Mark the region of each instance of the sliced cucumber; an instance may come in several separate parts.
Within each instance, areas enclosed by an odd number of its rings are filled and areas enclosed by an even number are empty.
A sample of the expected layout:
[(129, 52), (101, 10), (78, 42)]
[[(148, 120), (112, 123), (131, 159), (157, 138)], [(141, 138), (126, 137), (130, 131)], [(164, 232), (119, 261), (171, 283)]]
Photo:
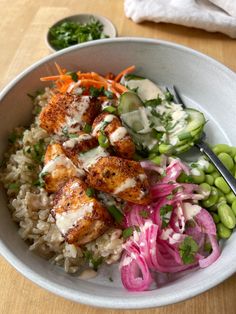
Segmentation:
[(162, 92), (158, 86), (155, 83), (148, 79), (133, 79), (125, 82), (126, 87), (133, 90), (137, 90), (137, 93), (139, 97), (140, 97), (142, 101), (146, 101), (151, 99), (155, 99), (159, 96), (164, 96)]
[(119, 114), (123, 114), (131, 112), (136, 110), (143, 106), (143, 102), (142, 101), (136, 93), (132, 92), (125, 92), (120, 96), (118, 110)]
[(132, 74), (128, 74), (126, 75), (125, 76), (125, 81), (136, 80), (142, 80), (146, 78)]
[(142, 121), (140, 112), (139, 110), (135, 110), (135, 111), (125, 113), (120, 116), (123, 123), (127, 126), (133, 131), (137, 133), (145, 128)]
[(188, 108), (184, 110), (188, 113), (189, 117), (188, 118), (188, 123), (184, 132), (190, 132), (190, 133), (204, 126), (206, 122), (205, 118), (202, 112), (197, 111), (199, 110), (193, 109)]

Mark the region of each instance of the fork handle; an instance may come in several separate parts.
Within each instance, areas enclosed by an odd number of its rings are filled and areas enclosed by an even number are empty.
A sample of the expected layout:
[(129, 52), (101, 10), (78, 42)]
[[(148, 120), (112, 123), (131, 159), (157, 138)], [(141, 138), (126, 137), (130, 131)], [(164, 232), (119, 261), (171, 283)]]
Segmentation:
[(236, 180), (233, 176), (224, 165), (221, 161), (210, 148), (205, 142), (201, 141), (195, 144), (195, 146), (199, 148), (199, 150), (207, 156), (221, 174), (222, 176), (230, 187), (234, 194), (236, 195)]

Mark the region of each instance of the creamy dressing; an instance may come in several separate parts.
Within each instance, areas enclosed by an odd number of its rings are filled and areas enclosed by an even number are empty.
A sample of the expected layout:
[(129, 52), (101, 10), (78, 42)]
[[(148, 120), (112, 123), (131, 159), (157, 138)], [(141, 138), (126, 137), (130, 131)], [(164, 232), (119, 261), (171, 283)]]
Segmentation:
[(89, 140), (93, 138), (92, 137), (90, 134), (80, 134), (82, 135), (78, 135), (78, 137), (74, 138), (72, 138), (68, 140), (63, 143), (63, 147), (66, 148), (72, 149), (76, 146), (75, 145), (85, 140)]
[(82, 129), (81, 128), (81, 124), (83, 123), (82, 118), (85, 112), (86, 112), (90, 105), (90, 96), (82, 96), (79, 101), (75, 101), (71, 104), (69, 109), (68, 109), (66, 118), (65, 122), (61, 127), (61, 131), (60, 129), (59, 135), (63, 135), (63, 129), (66, 128), (68, 132), (78, 130)]
[(130, 188), (135, 187), (136, 183), (137, 183), (135, 179), (136, 178), (128, 178), (122, 183), (121, 184), (121, 185), (114, 190), (113, 194), (118, 194)]
[(200, 214), (201, 208), (201, 207), (197, 205), (193, 205), (190, 203), (186, 203), (188, 202), (184, 203), (183, 202), (183, 206), (184, 218), (185, 216), (186, 220), (190, 220), (195, 217), (199, 212)]
[(114, 143), (121, 140), (127, 135), (127, 131), (125, 127), (119, 127), (110, 135), (109, 139), (111, 144), (115, 144)]
[(51, 173), (56, 170), (56, 169), (58, 166), (62, 166), (68, 169), (74, 169), (76, 174), (75, 175), (80, 177), (84, 175), (84, 171), (80, 169), (77, 168), (69, 158), (64, 155), (60, 155), (58, 156), (52, 160), (49, 161), (44, 167), (41, 172), (41, 176), (42, 175), (45, 173)]
[(103, 148), (100, 146), (99, 146), (95, 148), (90, 150), (85, 153), (79, 155), (78, 159), (82, 162), (83, 166), (84, 169), (87, 170), (98, 161), (101, 157), (105, 157), (109, 155), (107, 151)]
[(89, 203), (83, 204), (84, 205), (78, 207), (77, 210), (66, 211), (61, 213), (56, 213), (56, 224), (58, 228), (64, 236), (71, 228), (72, 228), (76, 225), (78, 221), (82, 219), (87, 215), (93, 212), (94, 203), (92, 202)]
[(112, 121), (115, 117), (116, 119), (116, 116), (111, 114), (107, 115), (106, 115), (104, 119), (104, 121), (103, 119), (100, 123), (99, 122), (93, 130), (92, 135), (95, 136), (96, 136), (97, 132), (101, 130), (105, 125), (107, 123), (113, 122)]
[(159, 87), (150, 80), (148, 79), (143, 79), (139, 80), (132, 80), (126, 81), (126, 86), (130, 88), (128, 89), (134, 89), (138, 88), (137, 91), (137, 93), (142, 100), (144, 101), (152, 99), (155, 99), (159, 96), (163, 96), (163, 94)]

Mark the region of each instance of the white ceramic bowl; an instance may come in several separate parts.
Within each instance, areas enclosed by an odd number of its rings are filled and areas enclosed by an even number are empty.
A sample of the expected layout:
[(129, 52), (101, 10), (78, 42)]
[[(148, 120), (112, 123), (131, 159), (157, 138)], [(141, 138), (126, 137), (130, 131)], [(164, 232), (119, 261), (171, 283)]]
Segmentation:
[[(64, 22), (74, 22), (83, 24), (86, 23), (90, 22), (91, 18), (93, 18), (103, 24), (103, 33), (111, 38), (113, 38), (117, 36), (117, 31), (114, 25), (110, 20), (103, 16), (91, 14), (78, 14), (70, 16), (61, 19), (53, 24), (50, 28), (57, 26)], [(58, 50), (51, 43), (51, 38), (50, 29), (49, 29), (46, 35), (46, 43), (50, 50), (54, 51), (53, 52)]]
[[(236, 109), (236, 75), (224, 66), (202, 54), (182, 46), (166, 42), (140, 38), (118, 38), (86, 43), (76, 47), (69, 48), (49, 56), (36, 63), (26, 70), (11, 82), (1, 93), (0, 120), (0, 153), (2, 154), (6, 148), (8, 134), (15, 126), (28, 124), (31, 116), (31, 104), (26, 94), (46, 85), (39, 81), (40, 77), (56, 73), (54, 61), (71, 71), (78, 69), (103, 73), (112, 72), (116, 73), (128, 66), (133, 64), (137, 65), (137, 73), (146, 76), (162, 85), (175, 84), (183, 94), (187, 103), (199, 107), (206, 115), (209, 120), (206, 130), (209, 142), (213, 143), (220, 142), (236, 144), (236, 129), (235, 125)], [(111, 270), (103, 269), (98, 277), (89, 281), (83, 281), (74, 276), (68, 275), (60, 268), (52, 265), (28, 250), (28, 247), (18, 235), (16, 226), (11, 219), (3, 192), (0, 194), (0, 252), (15, 268), (32, 281), (49, 290), (68, 299), (95, 306), (115, 308), (145, 308), (166, 305), (190, 298), (218, 284), (235, 272), (236, 268), (236, 233), (224, 244), (221, 257), (212, 265), (208, 268), (199, 270), (189, 274), (156, 290), (140, 293), (130, 293), (123, 288), (119, 280), (119, 274), (116, 266), (113, 267), (115, 281), (111, 282), (107, 279), (111, 274)]]

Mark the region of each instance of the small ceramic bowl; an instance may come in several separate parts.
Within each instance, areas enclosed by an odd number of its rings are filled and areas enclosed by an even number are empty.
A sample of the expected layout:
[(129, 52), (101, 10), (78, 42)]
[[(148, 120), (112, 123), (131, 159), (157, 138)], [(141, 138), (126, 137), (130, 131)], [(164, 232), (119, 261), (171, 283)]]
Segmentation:
[(93, 18), (98, 21), (102, 23), (104, 27), (103, 29), (103, 33), (111, 38), (113, 38), (117, 36), (117, 31), (114, 25), (110, 20), (105, 17), (99, 15), (89, 14), (78, 14), (76, 15), (70, 16), (62, 19), (53, 24), (48, 30), (47, 34), (46, 35), (46, 43), (50, 50), (55, 51), (61, 50), (54, 47), (51, 42), (52, 37), (50, 33), (50, 29), (63, 23), (64, 22), (69, 22), (67, 21), (80, 23), (82, 24), (87, 23)]

